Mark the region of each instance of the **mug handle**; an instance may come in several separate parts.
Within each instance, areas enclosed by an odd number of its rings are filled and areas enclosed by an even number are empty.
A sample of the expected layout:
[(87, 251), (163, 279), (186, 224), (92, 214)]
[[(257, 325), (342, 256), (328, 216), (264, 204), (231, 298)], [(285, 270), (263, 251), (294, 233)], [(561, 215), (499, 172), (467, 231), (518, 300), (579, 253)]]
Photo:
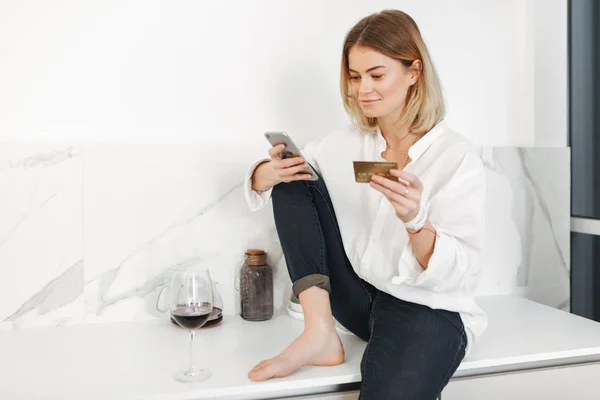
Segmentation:
[(160, 306), (162, 295), (164, 291), (169, 289), (166, 279), (165, 282), (159, 293), (157, 297), (156, 304), (155, 306), (157, 311), (158, 311), (161, 313), (166, 313), (168, 310), (168, 304), (166, 308), (162, 309)]

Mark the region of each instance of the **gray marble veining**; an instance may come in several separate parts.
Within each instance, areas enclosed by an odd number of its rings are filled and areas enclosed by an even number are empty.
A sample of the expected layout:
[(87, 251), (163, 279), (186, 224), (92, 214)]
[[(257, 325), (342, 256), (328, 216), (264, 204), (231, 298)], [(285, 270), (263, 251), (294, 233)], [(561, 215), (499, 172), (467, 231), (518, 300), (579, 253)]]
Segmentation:
[(481, 154), (488, 176), (488, 213), (491, 223), (488, 227), (488, 234), (497, 235), (494, 239), (487, 242), (488, 247), (484, 254), (485, 263), (493, 266), (494, 271), (487, 271), (490, 276), (500, 268), (505, 268), (507, 274), (514, 274), (514, 291), (532, 299), (554, 307), (568, 309), (569, 299), (569, 265), (570, 177), (570, 152), (568, 148), (525, 148), (499, 147), (481, 149)]
[(5, 163), (5, 167), (0, 167), (0, 172), (6, 169), (11, 168), (26, 169), (36, 167), (44, 167), (58, 164), (81, 155), (78, 148), (72, 147), (64, 149), (57, 149), (32, 155), (21, 159), (9, 160)]
[(82, 169), (82, 150), (75, 146), (59, 148), (49, 145), (20, 145), (12, 144), (0, 146), (0, 197), (3, 203), (0, 212), (0, 328), (12, 327), (62, 324), (74, 320), (84, 320), (82, 302), (84, 265), (83, 260)]
[(16, 311), (5, 319), (6, 322), (12, 322), (16, 321), (26, 313), (37, 308), (38, 313), (42, 315), (68, 304), (77, 299), (83, 292), (83, 281), (84, 265), (83, 260), (79, 260), (62, 274), (48, 283), (38, 292), (29, 299)]
[(153, 247), (164, 245), (163, 241), (169, 243), (169, 234), (192, 224), (197, 223), (197, 219), (202, 217), (206, 213), (210, 212), (214, 207), (220, 204), (223, 199), (230, 195), (235, 191), (241, 189), (243, 183), (236, 183), (218, 198), (203, 206), (192, 215), (174, 223), (149, 240), (144, 242), (126, 257), (115, 267), (106, 271), (86, 282), (86, 286), (92, 287), (97, 286), (98, 288), (93, 299), (88, 300), (87, 312), (97, 315), (101, 315), (106, 307), (110, 307), (122, 300), (128, 299), (135, 296), (142, 298), (154, 292), (159, 285), (164, 283), (169, 271), (183, 261), (182, 259), (173, 260), (169, 265), (165, 265), (162, 270), (147, 277), (142, 277), (132, 288), (115, 295), (108, 294), (112, 285), (118, 278), (123, 269), (126, 269), (131, 267), (135, 268), (135, 259), (140, 256), (152, 251)]

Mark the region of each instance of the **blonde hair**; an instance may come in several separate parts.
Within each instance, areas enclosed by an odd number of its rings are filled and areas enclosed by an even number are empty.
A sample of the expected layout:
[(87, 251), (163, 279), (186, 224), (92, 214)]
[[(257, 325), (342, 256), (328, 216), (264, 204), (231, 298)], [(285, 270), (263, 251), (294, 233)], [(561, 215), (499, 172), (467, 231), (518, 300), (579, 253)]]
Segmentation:
[(355, 46), (368, 47), (400, 62), (406, 67), (410, 67), (414, 60), (421, 59), (422, 67), (420, 76), (415, 84), (408, 88), (404, 109), (400, 117), (399, 123), (408, 125), (412, 132), (421, 135), (429, 131), (445, 117), (445, 104), (440, 81), (418, 27), (414, 20), (407, 14), (398, 10), (386, 10), (370, 15), (359, 21), (346, 35), (343, 48), (341, 68), (340, 87), (344, 106), (355, 126), (364, 131), (375, 132), (377, 125), (377, 120), (366, 116), (362, 111), (351, 90), (348, 55), (350, 50)]

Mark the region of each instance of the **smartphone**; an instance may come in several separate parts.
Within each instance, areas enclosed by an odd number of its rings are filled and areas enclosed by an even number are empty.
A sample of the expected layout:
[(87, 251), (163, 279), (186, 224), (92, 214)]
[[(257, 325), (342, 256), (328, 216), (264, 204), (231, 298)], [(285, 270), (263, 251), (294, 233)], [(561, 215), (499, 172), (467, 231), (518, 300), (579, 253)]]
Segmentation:
[[(280, 154), (281, 159), (289, 158), (299, 156), (306, 162), (300, 151), (288, 134), (285, 132), (266, 132), (264, 135), (271, 145), (275, 146), (279, 144), (285, 144), (285, 148)], [(310, 180), (314, 181), (318, 180), (318, 176), (316, 172), (307, 161), (308, 168), (300, 173), (310, 174), (311, 176)]]

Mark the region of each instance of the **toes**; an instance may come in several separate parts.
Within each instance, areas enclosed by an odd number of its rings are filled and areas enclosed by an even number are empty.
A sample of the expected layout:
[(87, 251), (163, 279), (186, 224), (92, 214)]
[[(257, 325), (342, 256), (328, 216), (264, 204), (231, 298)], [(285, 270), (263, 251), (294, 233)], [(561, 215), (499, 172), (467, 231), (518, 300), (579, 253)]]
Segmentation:
[(272, 377), (272, 373), (270, 377), (269, 374), (264, 372), (265, 368), (269, 366), (269, 361), (271, 360), (263, 360), (263, 361), (256, 365), (250, 370), (248, 374), (248, 378), (254, 381), (263, 381), (271, 377)]
[(251, 380), (257, 382), (262, 381), (265, 379), (261, 379), (261, 375), (260, 375), (256, 372), (252, 371), (248, 373), (248, 378)]
[(269, 360), (263, 360), (252, 368), (251, 371), (255, 371), (259, 369), (264, 367)]
[(248, 375), (249, 378), (254, 381), (263, 381), (275, 377), (276, 367), (272, 364), (266, 364), (261, 367), (251, 371)]

